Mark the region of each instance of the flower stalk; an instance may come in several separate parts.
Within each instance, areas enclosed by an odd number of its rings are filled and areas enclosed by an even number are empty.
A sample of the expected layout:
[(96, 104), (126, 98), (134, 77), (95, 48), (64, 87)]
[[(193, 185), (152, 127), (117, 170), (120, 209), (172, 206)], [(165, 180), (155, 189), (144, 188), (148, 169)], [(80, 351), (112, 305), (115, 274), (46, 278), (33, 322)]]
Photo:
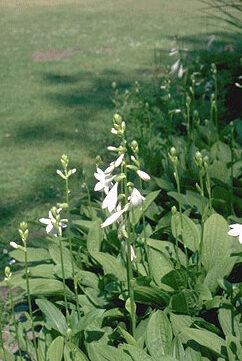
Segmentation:
[[(61, 161), (63, 168), (63, 173), (61, 172), (62, 175), (64, 175), (65, 185), (65, 200), (66, 204), (67, 224), (67, 235), (69, 246), (70, 255), (71, 261), (72, 272), (72, 276), (74, 284), (74, 289), (76, 305), (78, 317), (79, 320), (81, 318), (79, 301), (78, 298), (78, 291), (75, 273), (75, 269), (73, 255), (72, 243), (71, 239), (70, 214), (70, 206), (69, 197), (70, 193), (69, 184), (69, 177), (76, 172), (76, 169), (68, 170), (68, 165), (69, 161), (67, 155), (62, 155)], [(59, 239), (60, 249), (61, 250), (62, 248), (62, 241), (61, 243)], [(63, 258), (63, 254), (61, 257)], [(62, 269), (64, 270), (63, 266)], [(67, 307), (66, 310), (67, 312)]]
[[(5, 280), (8, 287), (9, 293), (10, 302), (12, 318), (14, 326), (15, 331), (15, 335), (18, 347), (18, 352), (20, 359), (20, 361), (23, 361), (22, 354), (20, 346), (20, 343), (18, 331), (17, 321), (15, 317), (14, 306), (13, 295), (12, 291), (11, 278), (12, 274), (10, 268), (11, 267), (5, 267)], [(4, 356), (5, 354), (5, 348), (4, 350)]]

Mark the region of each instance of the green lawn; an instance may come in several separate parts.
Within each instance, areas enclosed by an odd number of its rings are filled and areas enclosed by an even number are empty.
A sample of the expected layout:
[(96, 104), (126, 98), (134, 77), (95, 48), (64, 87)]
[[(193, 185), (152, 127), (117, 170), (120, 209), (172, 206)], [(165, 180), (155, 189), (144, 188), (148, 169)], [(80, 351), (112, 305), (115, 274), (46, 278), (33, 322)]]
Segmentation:
[[(154, 64), (154, 48), (158, 47), (164, 50), (164, 55), (174, 44), (174, 35), (187, 38), (188, 46), (204, 47), (200, 40), (213, 32), (206, 21), (200, 18), (200, 3), (194, 0), (95, 0), (65, 0), (61, 1), (53, 0), (0, 0), (0, 40), (1, 46), (0, 69), (0, 122), (1, 126), (0, 139), (1, 154), (0, 176), (1, 180), (0, 197), (0, 251), (8, 242), (16, 237), (18, 224), (22, 219), (30, 222), (32, 230), (39, 227), (36, 221), (41, 216), (46, 216), (49, 208), (62, 196), (62, 183), (55, 174), (61, 154), (68, 153), (72, 165), (78, 169), (85, 168), (91, 181), (96, 155), (104, 152), (114, 111), (110, 100), (111, 92), (111, 83), (115, 80), (120, 87), (126, 88), (135, 80), (142, 82), (150, 81)], [(73, 182), (75, 192), (81, 179), (77, 176)]]

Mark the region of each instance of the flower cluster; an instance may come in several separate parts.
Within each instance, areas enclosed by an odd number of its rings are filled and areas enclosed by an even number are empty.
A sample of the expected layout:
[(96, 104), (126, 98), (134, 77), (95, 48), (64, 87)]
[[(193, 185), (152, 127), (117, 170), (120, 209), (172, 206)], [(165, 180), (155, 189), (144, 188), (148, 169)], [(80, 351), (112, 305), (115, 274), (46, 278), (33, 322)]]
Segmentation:
[(67, 219), (61, 219), (60, 217), (60, 213), (62, 209), (63, 208), (59, 208), (53, 207), (52, 208), (49, 212), (49, 218), (40, 218), (39, 220), (41, 223), (46, 225), (46, 232), (55, 236), (56, 238), (59, 234), (60, 237), (62, 234), (62, 228), (64, 228), (66, 227)]
[[(142, 181), (146, 181), (150, 180), (150, 176), (145, 172), (140, 169), (140, 164), (138, 156), (138, 145), (136, 141), (132, 141), (131, 148), (133, 154), (130, 158), (132, 162), (128, 164), (129, 156), (128, 158), (125, 135), (125, 123), (120, 115), (116, 114), (114, 117), (113, 126), (111, 130), (111, 133), (119, 137), (121, 141), (119, 147), (112, 146), (108, 146), (108, 150), (117, 154), (117, 158), (109, 164), (109, 166), (103, 171), (98, 167), (94, 175), (98, 182), (96, 184), (94, 188), (95, 191), (103, 191), (106, 195), (102, 203), (102, 209), (107, 209), (111, 214), (102, 224), (102, 228), (106, 227), (119, 220), (122, 229), (122, 215), (132, 207), (139, 207), (145, 199), (137, 188), (135, 188), (132, 182), (128, 182), (128, 171), (134, 171)], [(124, 227), (122, 233), (125, 234)]]

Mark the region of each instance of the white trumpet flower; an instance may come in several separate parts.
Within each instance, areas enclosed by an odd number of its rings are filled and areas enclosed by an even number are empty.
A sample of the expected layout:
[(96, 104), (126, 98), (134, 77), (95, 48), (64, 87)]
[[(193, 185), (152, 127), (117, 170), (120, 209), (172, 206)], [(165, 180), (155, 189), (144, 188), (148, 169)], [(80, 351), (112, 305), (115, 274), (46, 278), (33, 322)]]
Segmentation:
[(139, 189), (134, 188), (133, 189), (129, 198), (130, 203), (132, 207), (139, 207), (145, 199), (138, 190)]
[(96, 191), (100, 191), (105, 190), (103, 191), (107, 194), (109, 191), (110, 187), (115, 176), (114, 176), (110, 173), (106, 174), (99, 168), (97, 168), (97, 172), (93, 174), (98, 181), (95, 186), (94, 189)]
[(140, 178), (144, 181), (149, 181), (150, 180), (150, 176), (145, 172), (140, 170), (137, 170), (137, 173)]
[[(51, 211), (49, 211), (49, 218), (40, 218), (39, 220), (41, 223), (46, 225), (46, 233), (49, 234), (53, 234), (56, 238), (59, 232), (60, 236), (62, 233), (62, 228), (65, 228), (67, 224), (63, 223), (68, 221), (65, 219), (60, 220), (58, 224), (58, 233), (56, 228), (57, 227), (53, 225), (57, 223), (57, 222), (53, 215)], [(61, 210), (60, 207), (57, 211), (58, 215), (59, 214)]]
[(115, 184), (108, 193), (105, 198), (102, 204), (102, 207), (103, 209), (108, 208), (109, 212), (111, 213), (115, 208), (117, 203), (118, 197), (118, 183), (115, 183)]
[(237, 223), (238, 224), (233, 224), (228, 227), (232, 228), (228, 231), (228, 235), (235, 237), (239, 237), (239, 241), (242, 245), (242, 225)]
[(125, 206), (124, 208), (114, 213), (104, 221), (101, 225), (102, 228), (104, 228), (116, 222), (122, 215), (122, 214), (128, 210), (128, 206)]

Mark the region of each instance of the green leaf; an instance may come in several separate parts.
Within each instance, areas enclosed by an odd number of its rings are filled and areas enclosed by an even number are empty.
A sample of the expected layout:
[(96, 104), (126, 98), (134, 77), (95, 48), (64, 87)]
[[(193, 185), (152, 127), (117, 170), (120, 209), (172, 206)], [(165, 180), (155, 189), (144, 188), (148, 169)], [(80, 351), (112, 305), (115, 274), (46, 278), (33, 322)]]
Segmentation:
[[(51, 258), (49, 253), (47, 250), (40, 248), (34, 248), (28, 247), (27, 250), (28, 262), (42, 262), (50, 259)], [(11, 257), (15, 259), (20, 262), (24, 262), (25, 261), (25, 257), (24, 252), (18, 249), (17, 249), (15, 250), (14, 250), (9, 253)]]
[(219, 285), (218, 280), (219, 279), (223, 278), (229, 275), (232, 270), (234, 265), (236, 261), (236, 257), (228, 257), (224, 259), (224, 260), (219, 262), (212, 267), (208, 272), (206, 276), (204, 281), (204, 285), (208, 287), (211, 291), (211, 292), (215, 292)]
[(55, 278), (54, 275), (54, 265), (52, 264), (40, 264), (42, 265), (33, 266), (29, 267), (30, 277), (36, 277), (51, 278)]
[(227, 308), (220, 308), (218, 311), (218, 316), (219, 322), (222, 328), (223, 332), (225, 336), (229, 336), (235, 334), (239, 339), (240, 337), (240, 316), (242, 315), (236, 315), (238, 316), (233, 315), (233, 313), (231, 309)]
[(179, 335), (177, 335), (173, 340), (171, 344), (170, 351), (169, 353), (174, 357), (180, 361), (186, 361), (185, 357), (185, 353), (184, 348), (180, 339)]
[[(202, 262), (204, 266), (207, 271), (211, 270), (215, 265), (226, 260), (230, 256), (232, 244), (232, 237), (229, 236), (228, 233), (229, 228), (227, 223), (221, 215), (217, 214), (212, 214), (206, 221), (204, 226), (204, 230), (202, 250)], [(217, 278), (224, 278), (222, 276)]]
[(77, 281), (81, 283), (82, 285), (94, 288), (94, 289), (98, 289), (98, 285), (99, 281), (98, 276), (94, 273), (88, 271), (80, 270), (76, 276)]
[(212, 160), (218, 160), (227, 163), (231, 162), (231, 152), (230, 147), (226, 144), (220, 141), (219, 141), (215, 143), (214, 143), (211, 148), (210, 151), (210, 156)]
[(131, 222), (134, 227), (139, 221), (142, 216), (143, 212), (145, 213), (145, 212), (154, 200), (156, 199), (160, 192), (160, 190), (158, 191), (154, 191), (150, 193), (147, 195), (145, 200), (143, 203), (142, 207), (135, 209), (135, 212), (132, 212), (131, 217)]
[(216, 354), (221, 355), (223, 350), (226, 346), (225, 340), (218, 336), (212, 332), (202, 329), (197, 329), (186, 327), (184, 327), (182, 331), (182, 336), (184, 337), (188, 340), (192, 340), (216, 353)]
[(64, 354), (65, 361), (89, 361), (85, 354), (74, 344), (70, 342), (69, 342), (65, 345)]
[(189, 347), (187, 347), (185, 351), (185, 360), (188, 361), (202, 361), (202, 358), (201, 353)]
[(91, 360), (92, 361), (132, 361), (131, 357), (125, 353), (120, 349), (114, 348), (114, 347), (103, 344), (95, 343), (93, 343), (88, 345), (88, 353)]
[(176, 335), (180, 334), (182, 343), (183, 342), (184, 344), (186, 341), (187, 340), (182, 337), (182, 331), (184, 328), (185, 327), (190, 327), (193, 323), (194, 321), (192, 317), (187, 315), (179, 315), (172, 313), (170, 315), (170, 319), (174, 335), (175, 333), (175, 337)]
[(173, 183), (170, 181), (161, 177), (162, 178), (154, 177), (153, 178), (158, 186), (159, 187), (163, 190), (170, 191), (176, 190), (175, 189)]
[(148, 305), (159, 308), (164, 308), (169, 302), (169, 298), (168, 293), (164, 291), (157, 287), (137, 286), (135, 284), (134, 293), (135, 302)]
[[(167, 241), (159, 240), (148, 238), (147, 241), (148, 246), (149, 246), (163, 253), (166, 257), (168, 259), (172, 260), (172, 259), (176, 260), (176, 258), (175, 245), (172, 243)], [(184, 253), (179, 247), (178, 252), (179, 259), (182, 265), (185, 265), (186, 263), (186, 258)]]
[(219, 183), (221, 182), (225, 184), (228, 184), (230, 177), (230, 172), (227, 167), (225, 163), (222, 161), (214, 161), (214, 163), (213, 164), (209, 166), (209, 174), (211, 178), (219, 182)]
[(90, 252), (90, 255), (99, 263), (100, 263), (103, 268), (104, 274), (112, 274), (117, 277), (118, 280), (122, 281), (126, 281), (127, 276), (126, 275), (126, 270), (120, 260), (109, 254), (100, 252)]
[[(64, 293), (63, 289), (63, 285), (62, 282), (57, 280), (53, 279), (35, 278), (37, 279), (31, 279), (29, 280), (30, 288), (30, 294), (33, 295), (60, 295)], [(72, 296), (73, 294), (67, 286), (66, 287), (66, 292), (67, 296)], [(27, 281), (23, 280), (23, 284), (18, 285), (26, 290), (26, 282)]]
[(62, 336), (58, 336), (58, 337), (54, 339), (49, 348), (47, 353), (47, 357), (48, 361), (62, 361), (64, 345), (64, 339)]
[(101, 243), (103, 238), (103, 232), (101, 228), (101, 221), (100, 219), (96, 219), (96, 220), (91, 223), (93, 223), (89, 230), (87, 238), (87, 248), (89, 252), (99, 252), (101, 247)]
[(133, 336), (124, 329), (123, 328), (119, 326), (118, 329), (118, 330), (128, 344), (132, 345), (136, 347), (139, 347), (137, 343), (137, 342)]
[(82, 317), (72, 331), (73, 331), (73, 335), (74, 335), (84, 330), (93, 323), (99, 319), (101, 319), (105, 311), (104, 309), (99, 309), (95, 308), (97, 309), (92, 310)]
[(192, 314), (201, 306), (201, 302), (198, 297), (197, 293), (192, 290), (188, 289), (185, 289), (181, 291), (172, 296), (171, 301), (172, 310), (179, 313)]
[(63, 314), (62, 313), (54, 304), (47, 300), (43, 299), (38, 299), (37, 298), (36, 303), (40, 309), (46, 317), (47, 322), (49, 326), (63, 335), (66, 336), (67, 329), (67, 325), (66, 320)]
[(148, 323), (146, 335), (146, 344), (148, 349), (151, 356), (160, 361), (160, 356), (167, 354), (169, 348), (172, 341), (172, 332), (171, 325), (164, 311), (158, 310), (152, 314)]
[(187, 272), (183, 269), (177, 269), (171, 271), (164, 276), (163, 276), (161, 280), (162, 282), (163, 283), (169, 286), (175, 290), (181, 290), (188, 287), (188, 279)]
[(170, 272), (174, 267), (174, 266), (171, 260), (166, 257), (162, 252), (155, 250), (157, 249), (150, 248), (148, 253), (149, 261), (151, 272), (152, 277), (158, 286), (162, 285), (161, 284), (161, 278), (166, 274)]
[[(52, 243), (49, 247), (49, 251), (52, 259), (57, 266), (55, 269), (56, 274), (58, 274), (62, 278), (61, 263), (60, 249), (58, 245), (54, 243)], [(64, 267), (65, 271), (65, 278), (71, 278), (72, 276), (72, 263), (70, 252), (68, 248), (62, 247), (62, 251)]]
[(199, 249), (200, 237), (200, 233), (197, 226), (196, 225), (189, 217), (184, 214), (182, 214), (182, 219), (183, 229), (181, 226), (181, 221), (179, 213), (176, 213), (178, 214), (172, 216), (171, 220), (172, 232), (172, 233), (175, 239), (176, 235), (176, 231), (177, 232), (177, 236), (181, 241), (181, 232), (183, 237), (182, 241), (183, 241), (184, 245), (185, 243), (187, 247), (194, 252)]
[(150, 356), (144, 351), (141, 349), (131, 345), (122, 345), (119, 347), (123, 350), (128, 351), (129, 355), (132, 357), (132, 361), (156, 361), (156, 359), (155, 359)]

